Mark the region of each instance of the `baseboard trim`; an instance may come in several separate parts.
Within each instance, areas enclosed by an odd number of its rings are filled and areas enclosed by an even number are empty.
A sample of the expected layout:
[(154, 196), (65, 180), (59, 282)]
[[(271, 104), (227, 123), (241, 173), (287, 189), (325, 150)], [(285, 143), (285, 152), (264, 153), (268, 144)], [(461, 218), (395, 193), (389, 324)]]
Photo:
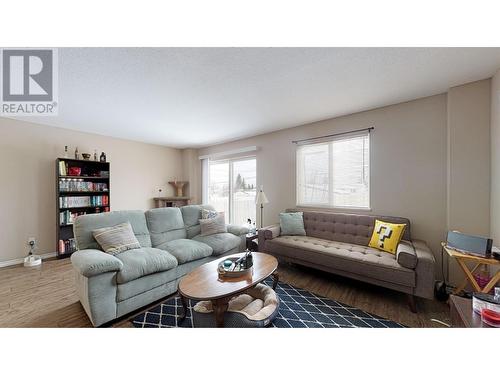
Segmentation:
[[(11, 260), (4, 261), (0, 261), (0, 268), (16, 265), (25, 263), (24, 262), (24, 258), (20, 258)], [(52, 253), (39, 254), (35, 254), (38, 255), (43, 259), (51, 258), (56, 257), (56, 252), (50, 252)]]

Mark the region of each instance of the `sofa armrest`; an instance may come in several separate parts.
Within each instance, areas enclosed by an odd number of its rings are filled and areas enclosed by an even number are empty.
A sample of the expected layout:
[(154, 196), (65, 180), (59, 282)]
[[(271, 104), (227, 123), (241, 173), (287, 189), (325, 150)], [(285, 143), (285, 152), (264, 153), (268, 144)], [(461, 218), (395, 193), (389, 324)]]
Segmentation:
[(404, 267), (411, 269), (415, 269), (418, 261), (417, 255), (414, 247), (412, 243), (408, 241), (402, 240), (399, 244), (397, 248), (396, 255), (396, 259), (399, 264)]
[(259, 251), (264, 251), (265, 249), (265, 244), (266, 240), (270, 240), (279, 236), (280, 234), (280, 226), (279, 224), (275, 224), (270, 226), (269, 226), (259, 229), (258, 234), (258, 239)]
[(246, 235), (249, 231), (248, 227), (230, 224), (226, 226), (226, 228), (227, 232), (239, 237), (240, 239), (240, 243), (237, 250), (241, 252), (246, 251)]
[(435, 257), (431, 250), (425, 242), (420, 240), (412, 240), (413, 245), (417, 256), (417, 264), (415, 268), (416, 276), (416, 285), (414, 294), (417, 296), (432, 299), (434, 295), (435, 277)]
[(233, 234), (237, 236), (246, 235), (249, 231), (250, 230), (246, 227), (237, 225), (232, 225), (230, 224), (226, 226), (228, 232)]
[(90, 277), (109, 272), (116, 272), (122, 270), (123, 264), (121, 260), (114, 256), (106, 253), (100, 250), (92, 249), (86, 249), (84, 250), (79, 250), (72, 254), (71, 258), (71, 262), (74, 268), (82, 275), (86, 277)]
[(280, 226), (279, 224), (274, 224), (263, 228), (259, 230), (259, 236), (262, 231), (263, 235), (264, 233), (265, 239), (271, 239), (275, 238), (279, 236), (281, 231)]

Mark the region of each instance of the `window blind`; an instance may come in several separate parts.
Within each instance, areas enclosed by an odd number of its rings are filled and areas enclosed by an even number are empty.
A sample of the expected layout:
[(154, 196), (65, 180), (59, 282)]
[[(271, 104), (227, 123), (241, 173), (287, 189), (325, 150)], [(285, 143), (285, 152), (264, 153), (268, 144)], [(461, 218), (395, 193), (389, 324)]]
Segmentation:
[(359, 132), (330, 137), (325, 141), (298, 145), (296, 157), (297, 167), (297, 206), (339, 207), (368, 209), (370, 205), (369, 183), (370, 177), (370, 154), (369, 150), (370, 134), (368, 130)]

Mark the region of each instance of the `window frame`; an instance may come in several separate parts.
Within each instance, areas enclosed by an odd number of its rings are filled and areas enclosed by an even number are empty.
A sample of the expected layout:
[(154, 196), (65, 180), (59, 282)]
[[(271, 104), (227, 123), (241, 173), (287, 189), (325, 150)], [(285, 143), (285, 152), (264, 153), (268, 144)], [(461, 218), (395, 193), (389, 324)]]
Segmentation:
[[(334, 140), (356, 138), (360, 137), (360, 133), (347, 136), (345, 135), (337, 137), (333, 136), (328, 141), (310, 142), (302, 144), (298, 144), (295, 151), (295, 176), (296, 188), (295, 186), (296, 204), (297, 207), (326, 209), (337, 210), (368, 211), (372, 211), (371, 204), (372, 202), (371, 197), (372, 159), (371, 136), (371, 132), (367, 131), (366, 135), (368, 140), (368, 177), (367, 181), (368, 187), (367, 186), (368, 195), (367, 199), (368, 203), (367, 207), (361, 206), (362, 207), (354, 206), (342, 206), (333, 204), (333, 160), (332, 156), (333, 144)], [(329, 201), (332, 204), (323, 204), (313, 203), (309, 204), (300, 202), (299, 171), (300, 166), (299, 159), (299, 152), (301, 147), (316, 145), (320, 145), (324, 144), (328, 145), (328, 149), (329, 157), (328, 161), (329, 183)]]
[[(207, 172), (207, 183), (206, 202), (203, 202), (203, 204), (210, 204), (209, 198), (210, 196), (209, 190), (210, 188), (210, 164), (216, 164), (229, 163), (228, 168), (229, 166), (229, 201), (228, 203), (229, 217), (225, 216), (228, 220), (228, 224), (234, 225), (234, 212), (233, 208), (234, 204), (234, 162), (237, 162), (247, 160), (255, 160), (256, 184), (256, 191), (258, 190), (257, 169), (257, 155), (248, 155), (240, 157), (227, 158), (212, 160), (208, 157), (208, 162), (206, 170)], [(257, 208), (254, 204), (255, 208), (255, 220), (257, 220)]]

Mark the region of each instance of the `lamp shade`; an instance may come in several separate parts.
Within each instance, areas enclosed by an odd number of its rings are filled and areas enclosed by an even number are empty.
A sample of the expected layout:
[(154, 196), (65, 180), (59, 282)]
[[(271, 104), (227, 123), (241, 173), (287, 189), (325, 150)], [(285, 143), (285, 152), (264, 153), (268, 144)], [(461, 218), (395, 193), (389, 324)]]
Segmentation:
[(270, 202), (269, 201), (266, 196), (263, 190), (263, 186), (261, 186), (261, 187), (258, 193), (257, 193), (255, 201), (256, 205), (266, 204)]

